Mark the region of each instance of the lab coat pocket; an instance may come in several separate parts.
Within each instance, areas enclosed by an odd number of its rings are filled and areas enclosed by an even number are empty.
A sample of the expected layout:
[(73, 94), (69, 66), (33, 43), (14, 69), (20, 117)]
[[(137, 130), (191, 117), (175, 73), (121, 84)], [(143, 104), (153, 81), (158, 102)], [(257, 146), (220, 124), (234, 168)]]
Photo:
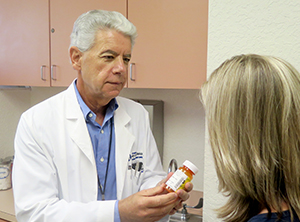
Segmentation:
[(135, 184), (135, 185), (140, 186), (141, 182), (143, 178), (144, 168), (143, 157), (143, 153), (141, 152), (133, 152), (129, 155), (128, 164), (128, 170), (130, 174), (131, 178)]

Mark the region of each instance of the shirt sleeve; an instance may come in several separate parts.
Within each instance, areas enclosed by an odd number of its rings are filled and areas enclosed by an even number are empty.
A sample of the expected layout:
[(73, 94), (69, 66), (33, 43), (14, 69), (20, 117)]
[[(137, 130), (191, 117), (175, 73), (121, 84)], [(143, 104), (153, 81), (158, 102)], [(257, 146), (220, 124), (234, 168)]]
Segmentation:
[(121, 222), (120, 219), (119, 210), (118, 209), (118, 205), (119, 201), (117, 201), (115, 202), (114, 217), (114, 222)]

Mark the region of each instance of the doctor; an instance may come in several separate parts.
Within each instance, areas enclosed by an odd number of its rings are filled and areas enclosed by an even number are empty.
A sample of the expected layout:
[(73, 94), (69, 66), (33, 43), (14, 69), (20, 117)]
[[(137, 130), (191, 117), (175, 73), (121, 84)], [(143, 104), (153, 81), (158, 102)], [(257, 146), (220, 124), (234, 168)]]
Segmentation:
[(69, 52), (72, 65), (77, 72), (77, 79), (64, 91), (40, 103), (22, 114), (15, 137), (15, 157), (13, 173), (13, 181), (16, 217), (18, 221), (48, 221), (52, 222), (67, 221), (93, 222), (136, 221), (156, 221), (174, 212), (181, 207), (181, 202), (187, 199), (193, 185), (189, 182), (184, 189), (176, 193), (168, 193), (162, 188), (166, 178), (149, 124), (148, 114), (141, 105), (128, 99), (117, 97), (127, 81), (127, 70), (136, 34), (136, 28), (121, 13), (98, 10), (94, 10), (81, 15), (74, 24)]

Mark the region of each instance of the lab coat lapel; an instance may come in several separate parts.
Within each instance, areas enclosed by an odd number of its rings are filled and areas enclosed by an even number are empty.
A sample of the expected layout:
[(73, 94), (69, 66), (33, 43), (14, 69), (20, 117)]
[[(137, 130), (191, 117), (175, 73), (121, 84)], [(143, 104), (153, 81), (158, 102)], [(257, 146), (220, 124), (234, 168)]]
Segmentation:
[(94, 153), (92, 148), (92, 144), (90, 138), (83, 114), (77, 101), (77, 99), (73, 83), (72, 84), (67, 90), (66, 103), (66, 112), (67, 126), (70, 133), (71, 138), (78, 147), (85, 155), (90, 161), (94, 166), (95, 164)]
[(122, 196), (123, 189), (126, 182), (125, 179), (128, 166), (127, 167), (128, 162), (128, 158), (132, 148), (135, 138), (129, 131), (127, 128), (128, 123), (130, 122), (131, 118), (127, 113), (123, 107), (122, 109), (122, 104), (119, 104), (119, 106), (115, 113), (114, 117), (115, 121), (115, 139), (116, 143), (115, 147), (116, 151), (115, 153), (116, 165), (117, 193), (117, 197), (119, 200)]

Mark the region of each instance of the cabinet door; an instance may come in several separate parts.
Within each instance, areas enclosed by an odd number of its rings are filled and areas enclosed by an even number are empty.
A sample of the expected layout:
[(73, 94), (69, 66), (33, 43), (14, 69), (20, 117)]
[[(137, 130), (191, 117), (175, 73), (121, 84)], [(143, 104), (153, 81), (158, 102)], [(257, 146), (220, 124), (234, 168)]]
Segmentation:
[(198, 89), (206, 78), (207, 50), (208, 5), (208, 0), (128, 0), (128, 19), (137, 27), (138, 35), (133, 51), (133, 55), (131, 61), (135, 65), (132, 65), (132, 80), (128, 79), (128, 88), (159, 88)]
[(49, 14), (48, 7), (48, 1), (34, 0), (0, 0), (0, 41), (1, 45), (0, 50), (0, 85), (25, 85), (29, 86), (33, 85), (38, 86), (50, 86), (49, 71), (49, 27), (48, 18)]
[(115, 1), (101, 0), (72, 1), (66, 0), (50, 0), (50, 26), (53, 31), (51, 33), (51, 55), (52, 77), (51, 86), (67, 86), (77, 77), (77, 73), (72, 67), (69, 60), (69, 53), (68, 51), (70, 43), (70, 35), (72, 31), (73, 25), (78, 16), (85, 12), (95, 9), (111, 10), (119, 12), (126, 16), (126, 0), (113, 0)]

